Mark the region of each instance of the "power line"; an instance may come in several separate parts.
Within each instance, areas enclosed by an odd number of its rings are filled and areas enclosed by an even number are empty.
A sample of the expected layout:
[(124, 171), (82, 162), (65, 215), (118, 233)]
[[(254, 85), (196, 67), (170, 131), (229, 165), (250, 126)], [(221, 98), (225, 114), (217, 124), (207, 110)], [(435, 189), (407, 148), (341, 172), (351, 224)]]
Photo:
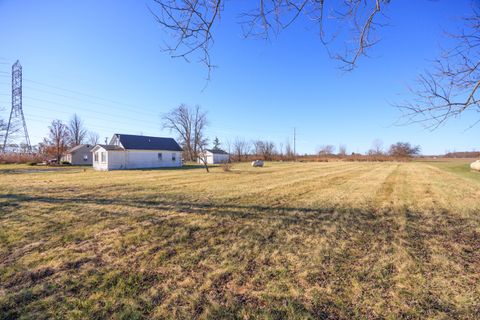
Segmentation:
[[(33, 122), (48, 126), (52, 120), (51, 118), (40, 115), (27, 115), (26, 118), (27, 118), (29, 122)], [(117, 126), (115, 131), (112, 131), (112, 128), (102, 127), (104, 126), (92, 125), (88, 125), (88, 128), (92, 128), (97, 130), (113, 132), (117, 133), (122, 131), (127, 132), (132, 130), (124, 127)], [(140, 132), (145, 130), (138, 130)], [(39, 120), (42, 119), (44, 120)]]
[[(25, 80), (33, 83), (52, 88), (57, 90), (74, 93), (75, 94), (111, 102), (128, 106), (132, 106), (134, 112), (138, 112), (139, 110), (143, 110), (142, 113), (151, 115), (156, 116), (160, 116), (151, 112), (145, 111), (145, 108), (140, 108), (140, 107), (106, 98), (104, 98), (90, 94), (81, 92), (77, 90), (73, 90), (67, 89), (52, 85), (42, 82), (25, 78)], [(46, 90), (35, 88), (36, 87), (24, 86), (27, 88), (45, 93), (63, 97), (65, 98), (97, 105), (107, 107), (112, 107), (117, 108), (117, 106), (113, 106), (89, 100), (81, 99), (69, 95), (61, 94)], [(263, 131), (269, 134), (280, 134), (288, 136), (289, 135), (286, 131), (278, 132), (270, 131)], [(225, 130), (229, 130), (240, 131), (235, 128), (223, 128), (217, 127), (218, 129)], [(256, 130), (257, 132), (262, 130)]]
[[(60, 94), (46, 90), (39, 89), (37, 88), (33, 88), (29, 86), (25, 86), (25, 88), (26, 88), (56, 96), (62, 97), (67, 99), (74, 100), (80, 102), (85, 102), (89, 104), (92, 104), (109, 108), (116, 108), (116, 112), (119, 110), (115, 106), (107, 105), (100, 103), (97, 102), (80, 99), (66, 95)], [(154, 116), (160, 116), (157, 114), (143, 111), (142, 113), (147, 114)], [(138, 109), (135, 111), (138, 112)]]
[[(44, 83), (35, 80), (25, 79), (27, 81), (49, 87), (59, 90), (73, 93), (102, 100), (124, 105), (131, 106), (135, 109), (132, 111), (137, 112), (140, 110), (146, 110), (143, 108), (129, 104), (128, 104), (110, 99), (99, 97), (91, 94), (83, 93), (79, 91), (62, 88)], [(117, 107), (115, 106), (107, 105), (102, 103), (81, 99), (67, 95), (55, 93), (50, 91), (45, 90), (31, 87), (27, 87), (35, 90), (59, 96), (66, 97), (64, 98), (95, 104), (100, 106), (111, 107)], [(268, 133), (272, 133), (283, 134), (288, 135), (286, 131), (276, 132), (268, 131)], [(146, 111), (142, 111), (142, 113), (157, 116), (160, 114), (155, 114), (151, 112)], [(238, 131), (237, 129), (233, 128), (221, 128), (227, 130), (233, 130)]]
[[(96, 114), (100, 114), (108, 116), (108, 117), (113, 117), (111, 113), (107, 113), (94, 110), (83, 107), (72, 106), (67, 104), (57, 102), (28, 96), (25, 96), (25, 98), (34, 100), (45, 103), (52, 104), (77, 110), (77, 109), (82, 110)], [(157, 125), (155, 122), (129, 117), (130, 120), (133, 120), (139, 122), (145, 123), (149, 123), (153, 125)], [(111, 118), (109, 119), (101, 119), (107, 121), (111, 121)], [(46, 111), (56, 111), (58, 110), (51, 109), (49, 110)], [(75, 110), (71, 112), (75, 113)]]
[[(146, 111), (145, 108), (141, 108), (125, 103), (81, 92), (77, 90), (72, 90), (56, 86), (30, 79), (23, 79), (30, 83), (54, 89), (59, 91), (66, 92), (112, 103), (119, 104), (130, 107), (125, 109), (132, 109), (133, 112), (144, 114), (149, 117), (154, 116), (158, 117), (161, 115)], [(112, 113), (106, 113), (84, 107), (76, 106), (55, 101), (25, 96), (25, 98), (34, 100), (50, 104), (54, 104), (63, 107), (71, 108), (73, 113), (77, 110), (81, 110), (96, 114), (102, 114), (108, 116), (109, 119), (96, 118), (107, 121), (110, 123), (119, 123), (122, 121), (115, 121), (111, 119), (120, 112), (128, 114), (130, 112), (122, 108), (118, 108)], [(85, 103), (90, 105), (94, 105), (109, 108), (116, 108), (116, 107), (101, 102), (83, 99), (76, 96), (51, 91), (29, 86), (25, 86), (25, 88), (47, 94)], [(209, 131), (223, 132), (229, 134), (234, 134), (242, 131), (236, 128), (216, 127), (208, 127)], [(149, 123), (156, 127), (160, 123), (132, 118), (129, 114), (127, 118), (144, 124)], [(283, 135), (289, 136), (287, 132), (275, 132), (268, 130), (263, 132), (268, 134)], [(60, 112), (60, 111), (36, 106), (36, 108), (42, 108), (48, 111)], [(262, 131), (261, 128), (260, 130), (256, 130), (256, 132)], [(63, 114), (68, 112), (62, 111)]]
[[(72, 115), (72, 113), (68, 111), (62, 110), (55, 110), (47, 108), (29, 104), (29, 106), (30, 106), (37, 110), (41, 110), (48, 111), (65, 114)], [(95, 119), (114, 124), (132, 125), (134, 123), (130, 122), (124, 122), (116, 120), (95, 117)], [(147, 126), (141, 120), (137, 120), (138, 123), (141, 123), (143, 128), (147, 127), (151, 129), (159, 129), (161, 125), (155, 126), (156, 125), (150, 126), (151, 125)]]
[[(105, 101), (116, 104), (120, 104), (126, 106), (131, 110), (138, 113), (138, 110), (145, 110), (145, 108), (132, 105), (110, 99), (99, 97), (91, 94), (83, 93), (79, 91), (67, 89), (33, 80), (26, 78), (24, 78), (25, 81), (39, 85), (52, 88), (58, 90), (72, 93), (78, 95), (80, 95), (96, 99)], [(110, 107), (116, 108), (116, 106), (108, 105), (101, 103), (89, 100), (81, 99), (77, 97), (61, 94), (50, 91), (45, 90), (36, 88), (29, 86), (24, 86), (27, 88), (38, 91), (55, 95), (64, 97), (68, 99), (76, 100), (81, 102), (85, 102), (101, 106)], [(148, 113), (157, 116), (153, 113), (147, 111), (143, 111), (143, 113)], [(1, 73), (7, 73), (5, 72), (0, 72)]]
[(59, 90), (73, 93), (79, 95), (87, 96), (92, 98), (101, 100), (117, 104), (122, 104), (120, 105), (128, 106), (134, 109), (134, 111), (138, 111), (140, 107), (122, 102), (117, 101), (110, 99), (99, 97), (91, 94), (83, 93), (79, 91), (67, 89), (52, 85), (29, 79), (24, 79), (29, 82), (36, 83), (36, 84), (52, 88)]

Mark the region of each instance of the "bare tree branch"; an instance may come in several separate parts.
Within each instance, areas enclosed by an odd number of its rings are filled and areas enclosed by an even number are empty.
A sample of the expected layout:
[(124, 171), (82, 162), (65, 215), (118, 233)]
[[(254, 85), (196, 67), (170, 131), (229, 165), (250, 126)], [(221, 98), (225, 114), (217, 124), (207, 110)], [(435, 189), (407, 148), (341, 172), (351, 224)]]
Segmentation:
[(220, 18), (220, 13), (223, 8), (223, 0), (154, 0), (160, 10), (158, 14), (149, 6), (149, 11), (153, 14), (157, 22), (165, 29), (171, 32), (174, 40), (172, 44), (165, 44), (165, 51), (169, 53), (173, 58), (183, 58), (188, 61), (190, 56), (193, 56), (195, 53), (200, 52), (200, 61), (208, 67), (208, 79), (213, 66), (210, 57), (210, 48), (214, 41), (212, 33), (213, 24)]
[[(338, 30), (348, 25), (346, 38), (354, 41), (344, 41), (347, 45), (343, 54), (331, 54), (332, 58), (339, 59), (344, 69), (349, 70), (354, 68), (359, 58), (366, 55), (366, 51), (376, 44), (378, 40), (374, 35), (376, 27), (385, 25), (381, 21), (386, 20), (384, 16), (380, 15), (384, 5), (388, 4), (391, 0), (354, 0), (336, 1), (330, 0), (327, 8), (325, 0), (260, 0), (251, 4), (251, 8), (237, 14), (244, 37), (253, 38), (269, 39), (289, 27), (302, 17), (307, 21), (318, 25), (320, 38), (323, 44), (327, 45), (338, 34)], [(208, 79), (213, 66), (210, 51), (214, 42), (214, 29), (225, 6), (225, 0), (154, 0), (156, 7), (149, 9), (159, 24), (172, 35), (172, 42), (165, 45), (165, 51), (175, 58), (181, 57), (188, 61), (193, 57), (197, 56), (208, 68)], [(326, 9), (330, 14), (326, 17), (336, 22), (334, 26), (324, 19)], [(327, 29), (336, 35), (327, 40)]]
[[(480, 111), (479, 89), (480, 85), (480, 14), (475, 8), (472, 16), (465, 18), (466, 27), (457, 33), (448, 35), (453, 39), (454, 43), (450, 49), (443, 49), (442, 57), (435, 61), (433, 71), (426, 71), (418, 77), (417, 85), (410, 90), (415, 98), (411, 101), (396, 105), (402, 112), (401, 124), (420, 123), (429, 129), (434, 130), (451, 118), (457, 117), (467, 111)], [(473, 126), (479, 121), (475, 121), (472, 125)]]

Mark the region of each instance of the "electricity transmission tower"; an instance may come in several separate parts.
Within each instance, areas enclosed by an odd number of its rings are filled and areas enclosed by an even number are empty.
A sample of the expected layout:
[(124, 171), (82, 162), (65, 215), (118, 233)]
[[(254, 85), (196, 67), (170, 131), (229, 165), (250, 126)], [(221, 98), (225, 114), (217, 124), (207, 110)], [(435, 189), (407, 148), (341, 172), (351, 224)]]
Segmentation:
[(22, 67), (18, 59), (12, 67), (12, 106), (2, 149), (3, 152), (10, 151), (17, 151), (30, 152), (32, 151), (22, 106)]

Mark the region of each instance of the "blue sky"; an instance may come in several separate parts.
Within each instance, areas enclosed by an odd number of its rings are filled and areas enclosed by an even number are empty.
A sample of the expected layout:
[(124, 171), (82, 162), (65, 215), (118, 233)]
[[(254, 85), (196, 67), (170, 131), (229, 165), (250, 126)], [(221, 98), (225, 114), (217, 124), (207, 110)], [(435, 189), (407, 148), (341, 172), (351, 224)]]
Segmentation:
[[(318, 146), (326, 144), (346, 144), (349, 152), (365, 152), (374, 139), (381, 139), (386, 146), (397, 141), (406, 141), (421, 145), (425, 154), (443, 153), (447, 150), (480, 150), (479, 126), (466, 130), (479, 114), (468, 114), (432, 132), (417, 126), (393, 126), (400, 113), (389, 103), (409, 99), (407, 85), (438, 56), (445, 30), (455, 30), (461, 16), (469, 12), (471, 0), (419, 0), (414, 2), (394, 0), (387, 10), (391, 25), (381, 31), (382, 40), (371, 52), (372, 58), (360, 60), (358, 68), (349, 74), (338, 70), (338, 63), (330, 59), (313, 28), (303, 20), (270, 41), (244, 40), (235, 18), (235, 10), (226, 11), (216, 29), (215, 44), (211, 52), (215, 64), (219, 66), (205, 89), (206, 68), (202, 65), (171, 58), (160, 49), (167, 36), (155, 22), (145, 5), (150, 2), (130, 0), (118, 1), (0, 0), (0, 107), (4, 108), (0, 115), (7, 119), (10, 106), (10, 67), (19, 58), (23, 66), (24, 84), (24, 110), (32, 143), (37, 143), (47, 134), (49, 122), (54, 119), (68, 120), (74, 112), (80, 115), (88, 128), (99, 133), (102, 138), (117, 132), (150, 135), (171, 135), (161, 128), (160, 115), (181, 103), (198, 104), (208, 111), (210, 123), (208, 134), (212, 141), (215, 136), (225, 143), (239, 137), (247, 139), (269, 139), (279, 143), (292, 138), (293, 128), (297, 128), (299, 153), (315, 152)], [(337, 43), (332, 50), (343, 48)]]

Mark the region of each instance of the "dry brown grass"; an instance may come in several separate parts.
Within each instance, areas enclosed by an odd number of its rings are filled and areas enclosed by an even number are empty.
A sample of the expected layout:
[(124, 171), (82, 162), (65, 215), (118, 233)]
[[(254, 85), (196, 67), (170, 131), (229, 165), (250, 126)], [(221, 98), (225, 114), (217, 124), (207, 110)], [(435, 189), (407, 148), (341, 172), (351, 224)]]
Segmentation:
[(423, 163), (367, 163), (329, 162), (325, 163), (267, 163), (265, 168), (252, 168), (245, 164), (236, 164), (228, 173), (217, 167), (208, 174), (202, 169), (97, 172), (76, 168), (36, 168), (20, 166), (0, 166), (0, 318), (113, 318), (246, 319), (457, 318), (474, 319), (480, 312), (480, 178), (457, 170), (458, 163), (451, 166)]

